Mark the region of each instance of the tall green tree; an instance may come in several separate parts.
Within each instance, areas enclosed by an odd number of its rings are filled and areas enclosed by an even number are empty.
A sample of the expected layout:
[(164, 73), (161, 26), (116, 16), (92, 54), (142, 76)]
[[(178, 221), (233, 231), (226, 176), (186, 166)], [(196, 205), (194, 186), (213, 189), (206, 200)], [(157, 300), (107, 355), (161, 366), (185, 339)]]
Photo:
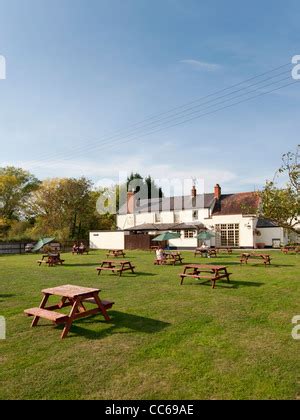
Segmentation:
[(260, 194), (262, 203), (259, 215), (272, 221), (291, 232), (295, 232), (300, 234), (300, 145), (298, 145), (295, 152), (289, 152), (283, 155), (282, 160), (282, 164), (275, 175), (273, 181), (268, 181)]
[(55, 235), (60, 239), (75, 239), (80, 238), (86, 234), (89, 227), (89, 221), (93, 210), (92, 205), (91, 194), (92, 182), (84, 178), (77, 179), (71, 178), (65, 178), (61, 179), (51, 179), (43, 182), (38, 190), (33, 194), (29, 209), (29, 216), (36, 218), (36, 224), (35, 229), (44, 234), (51, 234)]
[(24, 169), (9, 166), (7, 167), (0, 168), (0, 228), (2, 232), (8, 231), (12, 221), (22, 219), (24, 215), (28, 201), (33, 191), (35, 191), (39, 188), (40, 182), (36, 177), (27, 171), (23, 170)]
[[(129, 177), (128, 176), (127, 183), (127, 190), (128, 190), (133, 186), (135, 185), (135, 181), (137, 181), (137, 184), (141, 182), (143, 186), (147, 191), (147, 197), (148, 199), (155, 198), (161, 198), (163, 197), (163, 193), (162, 189), (158, 186), (156, 184), (154, 179), (149, 175), (148, 176), (144, 178), (138, 173), (133, 173), (133, 171)], [(138, 192), (140, 188), (139, 186), (135, 189), (137, 193)]]

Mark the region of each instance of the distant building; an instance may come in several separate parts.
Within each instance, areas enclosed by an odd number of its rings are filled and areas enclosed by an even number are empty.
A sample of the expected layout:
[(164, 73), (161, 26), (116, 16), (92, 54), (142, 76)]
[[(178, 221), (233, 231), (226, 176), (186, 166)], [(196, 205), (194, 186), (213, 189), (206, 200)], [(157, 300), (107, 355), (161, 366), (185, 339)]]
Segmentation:
[[(121, 208), (117, 218), (119, 233), (124, 231), (124, 235), (143, 234), (157, 234), (163, 231), (175, 231), (181, 234), (181, 238), (170, 241), (170, 245), (174, 247), (191, 249), (197, 247), (199, 243), (196, 237), (198, 232), (206, 229), (213, 232), (216, 236), (209, 241), (211, 246), (221, 247), (254, 248), (258, 246), (277, 247), (288, 242), (288, 237), (285, 231), (270, 221), (258, 218), (257, 213), (260, 203), (260, 199), (257, 193), (249, 192), (230, 194), (222, 194), (220, 185), (216, 184), (213, 193), (198, 194), (194, 186), (190, 196), (157, 198), (150, 200), (139, 200), (133, 192), (128, 192), (126, 207)], [(91, 232), (91, 241), (97, 249), (97, 232)]]

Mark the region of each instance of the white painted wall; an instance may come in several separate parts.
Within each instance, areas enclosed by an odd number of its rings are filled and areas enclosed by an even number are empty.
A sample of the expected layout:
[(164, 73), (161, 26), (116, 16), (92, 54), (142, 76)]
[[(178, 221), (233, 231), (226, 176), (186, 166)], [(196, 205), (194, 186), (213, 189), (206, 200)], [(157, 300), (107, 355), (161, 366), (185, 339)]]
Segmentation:
[(125, 233), (123, 232), (103, 232), (99, 231), (101, 232), (90, 232), (90, 249), (105, 249), (103, 250), (117, 249), (124, 250), (125, 248)]
[[(151, 224), (156, 223), (155, 213), (144, 213), (138, 214), (133, 215), (117, 215), (117, 225), (119, 229), (124, 230), (136, 226), (149, 223)], [(209, 209), (199, 209), (198, 212), (198, 218), (196, 221), (193, 217), (193, 210), (187, 210), (176, 212), (180, 215), (180, 219), (178, 223), (193, 223), (200, 222), (205, 223), (205, 219), (209, 216)], [(175, 223), (175, 213), (173, 212), (166, 211), (160, 213), (161, 219), (160, 223)]]
[(184, 248), (196, 248), (198, 244), (198, 242), (196, 238), (184, 238), (184, 237), (183, 233), (180, 239), (174, 239), (169, 241), (169, 243), (171, 247)]
[[(205, 222), (212, 225), (223, 224), (229, 224), (233, 223), (235, 224), (239, 224), (240, 234), (240, 247), (254, 247), (254, 237), (253, 232), (255, 228), (256, 224), (256, 220), (252, 217), (244, 217), (241, 215), (228, 215), (226, 216), (213, 216), (208, 223), (208, 221)], [(250, 225), (250, 228), (247, 226)]]
[(256, 242), (261, 242), (266, 244), (266, 246), (272, 246), (273, 242), (273, 239), (280, 239), (281, 243), (285, 245), (288, 243), (288, 238), (284, 231), (284, 229), (276, 227), (277, 228), (261, 228), (257, 229), (261, 232), (261, 236), (257, 237), (256, 238)]
[(117, 225), (118, 229), (123, 230), (125, 230), (134, 227), (136, 224), (137, 226), (136, 220), (136, 216), (134, 215), (129, 214), (127, 215), (118, 215), (117, 218)]

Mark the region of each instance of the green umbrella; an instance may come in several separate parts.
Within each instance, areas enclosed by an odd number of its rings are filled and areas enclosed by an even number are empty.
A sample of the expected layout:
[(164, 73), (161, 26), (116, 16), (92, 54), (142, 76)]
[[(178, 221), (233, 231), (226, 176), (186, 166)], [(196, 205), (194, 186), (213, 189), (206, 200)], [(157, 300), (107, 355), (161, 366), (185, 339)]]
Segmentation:
[(161, 234), (152, 240), (153, 241), (161, 242), (166, 241), (168, 241), (174, 239), (179, 239), (181, 237), (180, 233), (164, 232), (166, 233)]
[(204, 241), (208, 240), (216, 236), (211, 232), (207, 231), (203, 231), (201, 232), (197, 235), (197, 239)]
[(45, 239), (40, 239), (37, 243), (32, 250), (32, 252), (38, 252), (40, 250), (46, 245), (54, 241), (56, 239), (54, 238), (43, 238)]

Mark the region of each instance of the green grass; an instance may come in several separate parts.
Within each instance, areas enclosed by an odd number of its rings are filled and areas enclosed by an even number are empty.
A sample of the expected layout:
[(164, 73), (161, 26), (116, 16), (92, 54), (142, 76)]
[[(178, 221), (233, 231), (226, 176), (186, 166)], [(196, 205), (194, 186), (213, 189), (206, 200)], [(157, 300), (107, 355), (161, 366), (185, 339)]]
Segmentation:
[[(227, 264), (233, 274), (231, 286), (220, 281), (215, 289), (188, 278), (183, 286), (179, 286), (180, 267), (158, 267), (153, 265), (153, 254), (146, 252), (129, 252), (127, 256), (136, 266), (138, 275), (126, 274), (122, 278), (106, 273), (98, 277), (94, 268), (104, 257), (104, 252), (93, 252), (88, 256), (63, 255), (67, 262), (64, 267), (37, 267), (37, 256), (0, 256), (0, 314), (7, 319), (7, 340), (0, 341), (0, 399), (261, 399), (300, 399), (300, 342), (291, 338), (293, 316), (300, 315), (300, 256), (273, 253), (273, 264), (269, 268), (254, 260), (247, 267), (238, 265), (238, 254), (222, 256), (207, 262)], [(40, 304), (42, 288), (57, 286), (63, 284), (73, 284), (100, 288), (102, 298), (113, 300), (116, 306), (110, 312), (113, 321), (106, 323), (101, 316), (80, 320), (75, 323), (67, 339), (60, 341), (61, 327), (54, 327), (44, 320), (35, 330), (30, 328), (30, 319), (23, 316), (23, 310)], [(185, 262), (201, 261), (186, 252)]]

